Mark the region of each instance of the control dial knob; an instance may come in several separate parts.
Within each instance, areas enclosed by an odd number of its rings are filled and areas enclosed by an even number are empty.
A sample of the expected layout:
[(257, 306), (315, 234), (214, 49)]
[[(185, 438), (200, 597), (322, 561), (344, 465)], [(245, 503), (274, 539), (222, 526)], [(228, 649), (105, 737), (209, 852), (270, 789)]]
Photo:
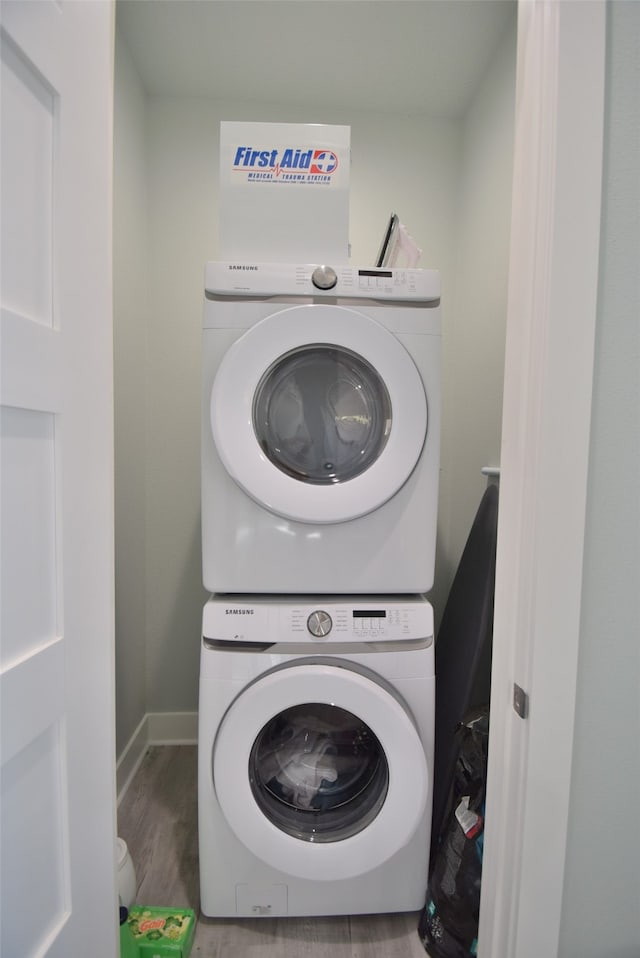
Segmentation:
[(330, 266), (321, 265), (314, 269), (311, 278), (315, 287), (322, 290), (329, 290), (336, 286), (337, 282), (337, 272)]
[(320, 610), (316, 610), (309, 615), (307, 622), (307, 626), (310, 633), (316, 637), (323, 637), (329, 634), (332, 628), (332, 621), (331, 617), (327, 612)]

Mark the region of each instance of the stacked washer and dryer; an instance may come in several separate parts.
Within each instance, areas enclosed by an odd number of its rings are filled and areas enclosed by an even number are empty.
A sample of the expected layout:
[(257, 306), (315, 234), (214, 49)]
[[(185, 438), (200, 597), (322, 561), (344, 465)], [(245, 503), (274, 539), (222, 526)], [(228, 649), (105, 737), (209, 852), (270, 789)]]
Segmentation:
[(199, 716), (199, 824), (201, 908), (207, 916), (321, 915), (419, 910), (425, 901), (431, 816), (435, 685), (432, 607), (424, 597), (433, 584), (439, 468), (440, 398), (440, 289), (437, 271), (412, 269), (365, 269), (312, 265), (211, 263), (207, 265), (203, 339), (202, 512), (204, 586), (213, 594), (203, 610)]

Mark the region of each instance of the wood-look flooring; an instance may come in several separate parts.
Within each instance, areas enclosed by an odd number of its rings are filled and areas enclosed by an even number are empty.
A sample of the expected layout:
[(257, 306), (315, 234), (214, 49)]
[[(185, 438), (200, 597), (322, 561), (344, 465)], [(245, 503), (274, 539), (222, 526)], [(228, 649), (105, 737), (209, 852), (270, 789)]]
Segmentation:
[(150, 747), (118, 810), (118, 834), (126, 841), (135, 866), (138, 884), (137, 902), (142, 904), (193, 908), (199, 916), (192, 955), (210, 958), (426, 958), (417, 932), (418, 914), (347, 916), (324, 918), (209, 919), (199, 915), (198, 844), (197, 829), (197, 750), (195, 746)]

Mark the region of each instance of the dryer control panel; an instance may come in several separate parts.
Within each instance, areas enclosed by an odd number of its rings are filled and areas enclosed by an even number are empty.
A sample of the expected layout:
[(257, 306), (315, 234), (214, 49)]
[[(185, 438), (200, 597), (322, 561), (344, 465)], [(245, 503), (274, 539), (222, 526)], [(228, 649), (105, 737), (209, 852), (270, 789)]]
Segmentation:
[(433, 639), (433, 606), (425, 599), (413, 596), (391, 597), (301, 596), (297, 597), (234, 596), (213, 596), (205, 606), (203, 616), (203, 636), (211, 641), (255, 644), (308, 643), (366, 643)]
[(297, 296), (371, 299), (399, 302), (437, 302), (440, 298), (440, 274), (438, 270), (410, 268), (360, 268), (330, 264), (277, 264), (242, 262), (211, 262), (206, 265), (205, 288), (208, 295), (248, 297)]

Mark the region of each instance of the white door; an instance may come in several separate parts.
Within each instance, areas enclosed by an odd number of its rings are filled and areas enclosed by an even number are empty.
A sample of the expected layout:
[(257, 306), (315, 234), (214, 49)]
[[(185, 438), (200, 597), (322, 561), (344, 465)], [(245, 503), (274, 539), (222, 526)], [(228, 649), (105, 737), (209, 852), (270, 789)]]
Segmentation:
[[(479, 957), (555, 958), (559, 952), (568, 821), (571, 814), (572, 758), (581, 619), (587, 484), (598, 286), (605, 74), (606, 4), (602, 2), (574, 3), (529, 0), (519, 3), (517, 104), (512, 225), (493, 652), (487, 807), (479, 943)], [(514, 683), (530, 696), (524, 720), (513, 706)]]
[(212, 769), (216, 794), (225, 818), (242, 843), (272, 867), (305, 879), (332, 881), (357, 876), (380, 866), (411, 840), (423, 819), (430, 790), (426, 754), (412, 717), (401, 701), (369, 672), (324, 660), (312, 662), (301, 660), (261, 676), (234, 701), (223, 718), (214, 743)]
[(268, 316), (237, 340), (223, 359), (214, 382), (211, 399), (211, 426), (218, 453), (228, 472), (249, 495), (275, 513), (299, 521), (317, 523), (343, 522), (369, 513), (391, 498), (409, 478), (423, 449), (427, 428), (427, 402), (420, 374), (409, 353), (394, 335), (371, 318), (346, 307), (321, 304), (292, 307)]
[(0, 952), (7, 956), (117, 954), (117, 903), (115, 869), (115, 788), (114, 757), (111, 220), (113, 9), (112, 2), (73, 3), (60, 0), (2, 3), (1, 65), (2, 179), (1, 341), (2, 539), (1, 571), (2, 607), (0, 660), (2, 903)]

